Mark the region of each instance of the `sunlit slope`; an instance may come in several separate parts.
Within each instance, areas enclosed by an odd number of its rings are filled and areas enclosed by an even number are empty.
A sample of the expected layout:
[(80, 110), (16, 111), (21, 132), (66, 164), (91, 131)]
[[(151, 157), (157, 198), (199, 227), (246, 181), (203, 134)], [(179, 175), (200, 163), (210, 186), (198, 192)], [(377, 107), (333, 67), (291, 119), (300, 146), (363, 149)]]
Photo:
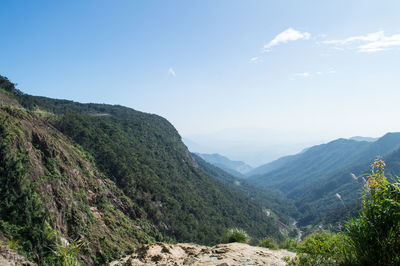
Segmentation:
[(68, 242), (79, 238), (86, 246), (78, 256), (88, 265), (105, 263), (136, 247), (140, 243), (164, 239), (155, 227), (143, 217), (144, 209), (127, 198), (121, 190), (97, 168), (91, 156), (61, 133), (48, 122), (49, 116), (40, 112), (27, 111), (17, 104), (4, 90), (0, 89), (0, 99), (11, 104), (1, 104), (0, 110), (0, 231), (9, 239), (13, 240), (23, 253), (30, 259), (41, 263), (49, 255), (54, 244), (49, 236), (50, 231), (58, 231)]

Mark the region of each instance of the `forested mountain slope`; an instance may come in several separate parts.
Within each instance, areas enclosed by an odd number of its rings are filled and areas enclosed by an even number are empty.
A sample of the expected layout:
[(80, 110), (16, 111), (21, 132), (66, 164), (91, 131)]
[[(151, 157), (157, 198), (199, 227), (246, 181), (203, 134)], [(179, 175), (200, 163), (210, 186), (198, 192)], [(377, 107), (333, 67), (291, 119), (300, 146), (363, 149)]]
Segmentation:
[[(27, 166), (19, 167), (18, 173), (12, 173), (11, 165), (3, 163), (2, 170), (4, 174), (2, 184), (7, 184), (16, 174), (23, 180), (40, 180), (40, 185), (28, 184), (29, 192), (37, 188), (35, 197), (46, 198), (48, 186), (53, 182), (59, 185), (63, 192), (57, 194), (58, 200), (71, 202), (72, 206), (79, 208), (70, 214), (60, 213), (70, 219), (63, 220), (65, 227), (77, 226), (74, 230), (61, 229), (61, 233), (70, 238), (85, 236), (88, 240), (102, 232), (102, 228), (90, 227), (98, 224), (97, 216), (108, 217), (104, 223), (115, 233), (104, 233), (100, 238), (100, 251), (87, 250), (93, 262), (107, 261), (139, 242), (165, 239), (164, 236), (177, 241), (210, 244), (216, 243), (225, 229), (231, 227), (243, 228), (253, 237), (258, 238), (272, 236), (278, 239), (282, 238), (274, 218), (265, 214), (264, 207), (271, 208), (250, 199), (249, 195), (207, 174), (197, 163), (187, 149), (174, 127), (165, 119), (156, 115), (142, 113), (126, 107), (101, 104), (81, 104), (70, 101), (31, 96), (22, 93), (9, 84), (7, 79), (0, 78), (0, 88), (12, 98), (6, 99), (16, 104), (20, 103), (22, 107), (1, 107), (14, 116), (12, 124), (1, 123), (6, 133), (11, 129), (11, 125), (19, 119), (29, 120), (33, 128), (44, 126), (37, 138), (32, 134), (23, 135), (20, 140), (3, 137), (10, 149), (16, 149), (14, 145), (23, 145), (19, 148), (22, 154), (28, 145), (42, 145), (41, 139), (51, 139), (38, 154), (48, 170), (41, 171), (42, 167), (34, 165), (29, 173), (26, 172)], [(33, 220), (50, 221), (52, 226), (56, 227), (58, 221), (52, 213), (46, 211), (48, 202), (44, 207), (20, 210), (28, 215), (39, 215), (43, 218)], [(12, 219), (5, 219), (0, 230), (9, 232), (8, 226), (21, 226), (28, 232), (37, 232), (31, 224), (21, 225), (23, 218), (14, 224)], [(44, 248), (36, 244), (44, 239), (42, 234), (39, 240), (32, 240), (32, 253), (39, 254)], [(6, 193), (3, 195), (4, 202), (8, 202), (12, 196)], [(29, 161), (35, 161), (38, 155), (28, 154)], [(61, 150), (65, 146), (71, 147), (66, 156)], [(1, 211), (8, 213), (12, 211), (6, 206), (1, 206)], [(15, 159), (23, 164), (25, 159), (19, 157)], [(19, 209), (26, 207), (15, 201)], [(24, 235), (15, 235), (25, 241)], [(23, 125), (14, 130), (24, 130)], [(31, 172), (36, 174), (35, 178), (30, 176)], [(3, 153), (3, 160), (9, 158)], [(56, 145), (62, 140), (63, 146)], [(83, 184), (79, 183), (81, 179), (85, 180)], [(115, 215), (109, 217), (107, 212)]]
[(50, 254), (54, 240), (48, 236), (52, 232), (58, 232), (68, 240), (80, 239), (86, 244), (79, 257), (87, 264), (102, 264), (129, 251), (140, 243), (164, 239), (157, 229), (147, 220), (142, 218), (144, 210), (128, 198), (107, 178), (96, 167), (91, 156), (73, 143), (56, 129), (40, 114), (22, 109), (6, 92), (0, 91), (0, 99), (13, 105), (0, 105), (0, 232), (16, 243), (29, 259), (44, 263), (44, 259)]

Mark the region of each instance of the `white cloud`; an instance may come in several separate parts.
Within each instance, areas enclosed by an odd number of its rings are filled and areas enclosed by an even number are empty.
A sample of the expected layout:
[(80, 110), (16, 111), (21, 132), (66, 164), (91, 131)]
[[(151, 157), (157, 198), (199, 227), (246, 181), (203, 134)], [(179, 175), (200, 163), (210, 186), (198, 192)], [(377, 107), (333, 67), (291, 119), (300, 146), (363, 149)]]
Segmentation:
[(294, 76), (298, 77), (302, 77), (306, 78), (311, 77), (311, 73), (307, 72), (302, 72), (304, 73), (295, 73)]
[(252, 57), (251, 59), (250, 57), (249, 63), (258, 63), (263, 61), (258, 57)]
[(392, 48), (400, 48), (400, 34), (396, 34), (389, 36), (385, 36), (384, 32), (383, 30), (374, 33), (370, 33), (365, 35), (353, 36), (340, 40), (331, 40), (322, 42), (325, 44), (331, 45), (335, 45), (335, 48), (342, 48), (343, 47), (351, 49), (357, 48), (360, 52), (365, 52), (369, 53), (381, 51), (386, 50)]
[(310, 33), (306, 32), (301, 32), (296, 30), (292, 28), (289, 28), (275, 36), (275, 38), (269, 42), (270, 43), (264, 45), (264, 51), (268, 51), (274, 46), (291, 41), (301, 40), (302, 39), (307, 40), (311, 37)]
[(171, 66), (168, 70), (169, 75), (174, 76), (175, 78), (176, 74), (176, 73), (172, 67)]

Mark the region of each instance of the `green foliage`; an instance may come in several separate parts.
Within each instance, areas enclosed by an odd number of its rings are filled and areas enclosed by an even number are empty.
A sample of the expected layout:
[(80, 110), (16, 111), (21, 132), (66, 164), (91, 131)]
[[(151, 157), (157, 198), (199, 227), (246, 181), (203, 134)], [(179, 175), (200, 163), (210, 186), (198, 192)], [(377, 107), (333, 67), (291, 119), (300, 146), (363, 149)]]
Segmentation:
[(228, 228), (224, 233), (221, 238), (221, 242), (224, 243), (230, 243), (234, 242), (243, 243), (247, 243), (250, 241), (250, 237), (249, 236), (244, 230), (237, 228)]
[(12, 239), (8, 241), (8, 245), (10, 249), (16, 249), (20, 248), (19, 241), (17, 240)]
[(360, 217), (351, 220), (348, 226), (348, 234), (352, 242), (357, 259), (360, 264), (381, 265), (400, 265), (400, 184), (398, 180), (391, 184), (384, 175), (384, 171), (385, 163), (379, 158), (373, 163), (373, 173), (367, 182), (362, 201), (363, 205)]
[(272, 238), (268, 237), (269, 238), (265, 238), (261, 240), (260, 241), (258, 245), (258, 246), (271, 249), (275, 250), (280, 248), (279, 247), (279, 246), (276, 241)]
[(299, 243), (298, 241), (293, 239), (287, 238), (283, 243), (279, 245), (279, 248), (288, 250), (296, 252), (295, 251), (297, 250)]
[(48, 238), (52, 240), (55, 244), (50, 246), (51, 251), (51, 255), (46, 258), (46, 262), (52, 265), (73, 266), (80, 266), (81, 264), (78, 259), (78, 254), (82, 248), (83, 244), (81, 240), (75, 240), (70, 242), (61, 236), (60, 233), (52, 229), (51, 232), (48, 237)]
[(298, 256), (292, 261), (292, 265), (338, 265), (347, 264), (354, 259), (352, 255), (348, 237), (342, 233), (335, 234), (329, 233), (331, 232), (320, 231), (309, 236), (302, 242), (297, 246), (297, 250)]
[(15, 88), (15, 84), (9, 81), (7, 78), (0, 75), (0, 89), (2, 89), (12, 94), (19, 95), (23, 94), (22, 93), (21, 91)]
[[(18, 130), (19, 124), (16, 120), (12, 120), (8, 115), (1, 112), (0, 115), (0, 230), (9, 238), (19, 242), (20, 246), (29, 259), (37, 258), (45, 255), (46, 251), (43, 250), (43, 246), (47, 244), (46, 235), (44, 224), (48, 218), (45, 207), (35, 190), (35, 184), (26, 178), (27, 173), (30, 167), (30, 161), (27, 150), (20, 146), (16, 151), (13, 145), (23, 145), (17, 141), (22, 133)], [(5, 108), (6, 111), (13, 112), (17, 112), (9, 108)]]

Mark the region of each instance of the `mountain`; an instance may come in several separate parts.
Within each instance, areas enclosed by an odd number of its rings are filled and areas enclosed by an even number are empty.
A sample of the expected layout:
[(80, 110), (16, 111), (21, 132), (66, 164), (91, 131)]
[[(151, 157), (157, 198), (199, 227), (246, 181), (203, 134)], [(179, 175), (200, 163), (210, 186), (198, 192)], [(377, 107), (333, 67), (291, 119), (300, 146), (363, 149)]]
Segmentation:
[(361, 141), (373, 142), (377, 140), (378, 140), (378, 138), (366, 137), (359, 136), (355, 136), (348, 139), (352, 140)]
[[(0, 175), (0, 232), (9, 239), (17, 240), (26, 256), (32, 260), (41, 260), (49, 254), (52, 243), (48, 238), (49, 231), (55, 231), (69, 241), (80, 238), (85, 244), (85, 249), (78, 255), (85, 264), (104, 264), (130, 250), (139, 244), (162, 240), (216, 244), (226, 228), (237, 227), (244, 229), (255, 239), (271, 236), (277, 239), (283, 238), (275, 219), (288, 220), (288, 216), (279, 217), (279, 212), (273, 217), (266, 213), (264, 209), (279, 209), (266, 201), (259, 203), (247, 193), (209, 174), (201, 168), (183, 143), (176, 129), (165, 118), (116, 105), (94, 104), (84, 104), (68, 101), (27, 95), (17, 90), (7, 79), (0, 77), (1, 128)], [(274, 204), (280, 204), (278, 199)]]
[(219, 154), (207, 154), (195, 153), (199, 156), (206, 161), (220, 168), (234, 176), (242, 178), (245, 178), (245, 174), (252, 170), (252, 167), (241, 161), (235, 161), (231, 160), (228, 158)]
[[(325, 144), (314, 146), (297, 155), (285, 157), (272, 163), (277, 167), (263, 174), (253, 176), (247, 179), (249, 182), (268, 187), (278, 189), (295, 201), (296, 206), (301, 214), (300, 225), (314, 224), (319, 222), (326, 223), (342, 222), (345, 216), (350, 216), (357, 213), (362, 185), (361, 178), (356, 181), (350, 176), (351, 172), (358, 176), (369, 172), (370, 164), (377, 155), (392, 158), (400, 146), (400, 133), (388, 133), (374, 142), (359, 141), (343, 139), (339, 139)], [(336, 197), (336, 193), (340, 194), (345, 206)], [(267, 164), (264, 169), (272, 166)], [(393, 167), (398, 164), (392, 163)]]
[(299, 195), (299, 190), (303, 191), (307, 187), (312, 186), (316, 181), (321, 180), (339, 170), (355, 164), (370, 161), (378, 155), (384, 155), (390, 153), (400, 146), (400, 133), (388, 133), (374, 142), (359, 141), (344, 139), (340, 139), (324, 144), (314, 146), (297, 155), (286, 157), (279, 161), (275, 161), (262, 167), (266, 168), (279, 164), (272, 171), (262, 174), (251, 176), (248, 180), (253, 183), (279, 189), (293, 199)]
[(296, 159), (299, 155), (288, 155), (290, 156), (285, 156), (271, 162), (252, 169), (252, 170), (246, 173), (246, 175), (247, 177), (256, 176), (264, 174), (268, 174), (267, 173), (277, 169)]

